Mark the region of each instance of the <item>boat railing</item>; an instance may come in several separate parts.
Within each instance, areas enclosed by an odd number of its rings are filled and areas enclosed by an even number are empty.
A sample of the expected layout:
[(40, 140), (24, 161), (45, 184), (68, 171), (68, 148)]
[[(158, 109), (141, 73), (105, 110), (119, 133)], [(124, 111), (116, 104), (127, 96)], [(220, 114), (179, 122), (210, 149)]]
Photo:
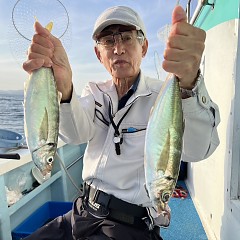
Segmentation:
[[(210, 4), (209, 0), (199, 0), (196, 8), (192, 16), (192, 18), (191, 15), (191, 4), (192, 0), (188, 0), (188, 2), (186, 8), (187, 15), (188, 21), (190, 24), (194, 25), (200, 15), (202, 11), (205, 6), (211, 6), (213, 10), (215, 4), (215, 0), (211, 3)], [(190, 20), (190, 16), (191, 18)]]

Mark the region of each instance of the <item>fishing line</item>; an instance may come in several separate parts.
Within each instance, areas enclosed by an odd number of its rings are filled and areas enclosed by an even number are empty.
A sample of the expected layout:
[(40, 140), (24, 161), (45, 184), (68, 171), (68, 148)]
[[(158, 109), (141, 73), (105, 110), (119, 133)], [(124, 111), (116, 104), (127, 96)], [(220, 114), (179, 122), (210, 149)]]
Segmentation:
[(154, 64), (157, 75), (157, 77), (160, 81), (161, 78), (160, 77), (160, 69), (159, 71), (160, 65), (160, 59), (159, 55), (157, 51), (154, 51)]
[[(62, 167), (70, 181), (79, 193), (82, 194), (82, 192), (73, 179), (66, 167), (63, 161), (57, 152), (55, 158), (59, 161)], [(83, 158), (84, 155), (82, 155), (78, 158)]]

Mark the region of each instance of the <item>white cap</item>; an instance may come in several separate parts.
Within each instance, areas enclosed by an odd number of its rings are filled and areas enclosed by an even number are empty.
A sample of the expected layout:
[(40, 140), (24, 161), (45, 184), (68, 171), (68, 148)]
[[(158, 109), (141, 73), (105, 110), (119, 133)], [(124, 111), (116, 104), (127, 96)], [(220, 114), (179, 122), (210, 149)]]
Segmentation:
[(143, 22), (137, 12), (130, 8), (125, 6), (115, 6), (105, 10), (98, 18), (95, 23), (95, 24), (92, 36), (93, 39), (96, 40), (96, 37), (102, 30), (111, 25), (117, 24), (122, 25), (128, 26), (132, 26), (136, 27), (136, 30), (141, 30), (146, 38), (146, 30)]

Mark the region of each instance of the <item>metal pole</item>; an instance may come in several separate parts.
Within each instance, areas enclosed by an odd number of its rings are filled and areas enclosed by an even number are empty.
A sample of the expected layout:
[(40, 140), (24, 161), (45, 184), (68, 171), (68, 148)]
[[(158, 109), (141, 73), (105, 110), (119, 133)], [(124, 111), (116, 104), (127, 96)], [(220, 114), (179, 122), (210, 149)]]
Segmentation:
[(187, 7), (186, 6), (187, 20), (188, 24), (190, 21), (190, 17), (191, 11), (190, 13), (191, 1), (193, 0), (188, 0)]
[(212, 3), (209, 3), (208, 0), (203, 0), (199, 1), (199, 2), (192, 18), (191, 17), (191, 22), (190, 22), (193, 26), (199, 16), (201, 12), (204, 7), (204, 6), (208, 5), (213, 7), (211, 8), (214, 9), (214, 5), (216, 4)]

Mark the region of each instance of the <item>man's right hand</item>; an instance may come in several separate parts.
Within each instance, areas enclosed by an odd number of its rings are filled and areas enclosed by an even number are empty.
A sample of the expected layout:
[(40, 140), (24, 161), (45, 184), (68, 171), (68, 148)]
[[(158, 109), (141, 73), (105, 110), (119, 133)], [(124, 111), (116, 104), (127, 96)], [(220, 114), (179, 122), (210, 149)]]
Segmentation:
[(23, 69), (29, 73), (36, 69), (38, 69), (43, 66), (46, 67), (52, 67), (58, 90), (62, 93), (62, 100), (68, 100), (71, 98), (72, 90), (72, 73), (70, 65), (68, 59), (67, 55), (60, 40), (55, 37), (37, 21), (34, 26), (36, 34), (33, 37), (32, 42), (28, 50), (28, 59), (23, 64)]

